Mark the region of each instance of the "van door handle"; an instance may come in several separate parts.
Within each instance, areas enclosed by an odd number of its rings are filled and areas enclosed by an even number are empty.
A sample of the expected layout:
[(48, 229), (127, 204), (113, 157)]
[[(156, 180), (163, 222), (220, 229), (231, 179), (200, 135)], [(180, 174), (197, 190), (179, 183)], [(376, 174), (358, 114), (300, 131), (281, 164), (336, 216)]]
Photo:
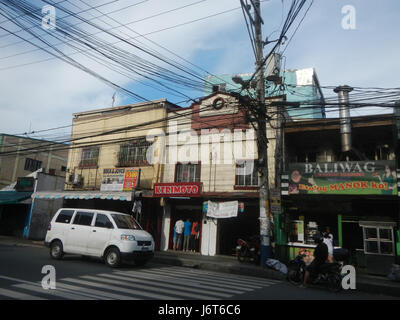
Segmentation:
[(75, 230), (75, 228), (73, 227), (70, 229)]
[(93, 230), (93, 232), (96, 232), (96, 230)]

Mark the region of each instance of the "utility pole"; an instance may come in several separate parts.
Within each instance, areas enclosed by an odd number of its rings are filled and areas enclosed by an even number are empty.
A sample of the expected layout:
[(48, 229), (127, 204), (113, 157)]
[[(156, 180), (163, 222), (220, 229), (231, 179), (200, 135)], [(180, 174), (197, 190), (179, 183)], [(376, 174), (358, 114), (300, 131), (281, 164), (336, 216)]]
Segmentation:
[(260, 180), (259, 197), (260, 216), (259, 214), (260, 228), (261, 254), (261, 266), (265, 266), (266, 261), (270, 256), (270, 202), (269, 204), (270, 195), (269, 184), (268, 155), (266, 123), (267, 113), (265, 102), (265, 87), (263, 59), (263, 43), (261, 26), (263, 22), (261, 17), (260, 0), (253, 0), (255, 41), (256, 57), (256, 68), (257, 72), (256, 77), (257, 84), (256, 88), (257, 104), (257, 140), (258, 162), (258, 167)]

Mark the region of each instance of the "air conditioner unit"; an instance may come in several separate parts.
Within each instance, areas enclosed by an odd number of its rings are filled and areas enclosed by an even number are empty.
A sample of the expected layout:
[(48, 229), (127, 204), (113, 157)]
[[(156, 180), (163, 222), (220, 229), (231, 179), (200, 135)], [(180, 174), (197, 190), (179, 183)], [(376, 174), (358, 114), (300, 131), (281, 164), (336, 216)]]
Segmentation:
[[(82, 175), (76, 173), (72, 173), (74, 174), (70, 175), (70, 179), (73, 185), (76, 186), (81, 185), (83, 183), (83, 179)], [(71, 178), (72, 175), (72, 180)]]

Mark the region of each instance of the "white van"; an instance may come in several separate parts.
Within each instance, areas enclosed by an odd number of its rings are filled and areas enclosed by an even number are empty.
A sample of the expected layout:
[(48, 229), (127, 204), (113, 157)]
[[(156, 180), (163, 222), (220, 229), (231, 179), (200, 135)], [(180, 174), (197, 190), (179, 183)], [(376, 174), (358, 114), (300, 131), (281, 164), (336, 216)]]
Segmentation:
[(50, 248), (50, 254), (53, 259), (61, 259), (65, 253), (70, 254), (77, 254), (103, 258), (106, 264), (111, 267), (117, 267), (123, 261), (133, 261), (138, 265), (143, 265), (154, 256), (154, 241), (152, 235), (142, 229), (132, 216), (118, 212), (89, 209), (62, 208), (57, 211), (49, 225), (45, 240), (45, 244)]

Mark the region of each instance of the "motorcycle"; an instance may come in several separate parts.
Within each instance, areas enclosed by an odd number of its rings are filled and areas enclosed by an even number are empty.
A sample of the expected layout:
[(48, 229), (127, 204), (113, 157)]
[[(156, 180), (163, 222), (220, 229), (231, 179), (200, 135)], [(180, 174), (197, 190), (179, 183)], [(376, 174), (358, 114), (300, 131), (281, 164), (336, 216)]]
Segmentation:
[(254, 236), (249, 239), (249, 241), (246, 241), (240, 238), (237, 241), (237, 245), (236, 249), (238, 261), (241, 262), (248, 260), (253, 263), (257, 263), (256, 264), (260, 262), (260, 245), (259, 238), (258, 236)]
[[(342, 284), (341, 263), (327, 263), (322, 265), (319, 270), (318, 274), (310, 274), (309, 280), (311, 284), (316, 285), (323, 285), (328, 287), (330, 291), (335, 292), (339, 292), (342, 288)], [(305, 254), (299, 254), (295, 259), (289, 262), (288, 269), (288, 276), (287, 274), (288, 281), (295, 285), (299, 285), (303, 283), (306, 267), (304, 260), (306, 256)]]

